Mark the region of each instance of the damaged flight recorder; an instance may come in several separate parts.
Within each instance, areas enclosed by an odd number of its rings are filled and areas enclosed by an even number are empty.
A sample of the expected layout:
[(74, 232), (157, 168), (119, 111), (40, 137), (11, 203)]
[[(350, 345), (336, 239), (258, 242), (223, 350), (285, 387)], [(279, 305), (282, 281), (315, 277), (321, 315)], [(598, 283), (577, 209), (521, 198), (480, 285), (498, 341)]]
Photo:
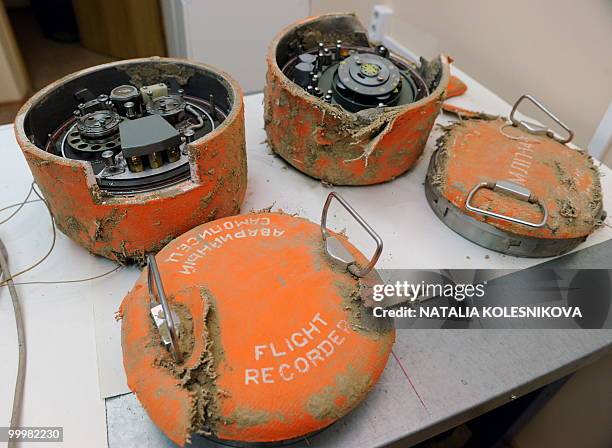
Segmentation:
[(156, 251), (177, 235), (205, 221), (238, 213), (246, 190), (246, 163), (242, 93), (237, 83), (224, 73), (205, 65), (173, 59), (151, 58), (116, 62), (80, 71), (53, 83), (32, 97), (23, 107), (16, 118), (15, 132), (36, 182), (46, 199), (58, 226), (64, 233), (91, 252), (121, 262), (143, 261), (145, 252)]
[[(572, 131), (532, 96), (524, 95), (515, 103), (508, 119), (467, 111), (460, 121), (447, 127), (437, 143), (437, 147), (431, 158), (425, 184), (427, 200), (438, 217), (455, 232), (484, 247), (507, 254), (525, 257), (547, 257), (560, 255), (576, 247), (601, 225), (606, 215), (603, 206), (599, 174), (590, 156), (584, 151), (567, 146), (573, 136)], [(522, 120), (516, 117), (518, 107), (523, 100), (530, 101), (550, 117), (565, 133), (560, 135), (540, 125)]]
[(433, 125), (442, 105), (449, 80), (448, 58), (442, 56), (430, 62), (422, 59), (419, 67), (391, 53), (383, 46), (370, 45), (365, 30), (353, 14), (329, 14), (304, 20), (290, 26), (278, 34), (270, 45), (267, 57), (268, 72), (265, 90), (265, 127), (271, 149), (296, 168), (311, 176), (336, 185), (365, 185), (389, 181), (411, 168), (421, 155)]
[[(152, 420), (171, 441), (182, 446), (194, 436), (202, 436), (233, 446), (282, 445), (320, 431), (344, 416), (360, 403), (377, 382), (388, 360), (395, 337), (392, 319), (374, 318), (366, 308), (373, 284), (382, 282), (374, 267), (382, 251), (382, 240), (343, 199), (331, 192), (325, 204), (320, 224), (282, 213), (255, 213), (220, 219), (194, 228), (171, 242), (156, 255), (148, 257), (149, 265), (121, 305), (123, 360), (129, 387), (134, 392)], [(335, 198), (348, 210), (376, 242), (376, 249), (370, 261), (342, 235), (328, 230), (326, 221), (330, 203)]]

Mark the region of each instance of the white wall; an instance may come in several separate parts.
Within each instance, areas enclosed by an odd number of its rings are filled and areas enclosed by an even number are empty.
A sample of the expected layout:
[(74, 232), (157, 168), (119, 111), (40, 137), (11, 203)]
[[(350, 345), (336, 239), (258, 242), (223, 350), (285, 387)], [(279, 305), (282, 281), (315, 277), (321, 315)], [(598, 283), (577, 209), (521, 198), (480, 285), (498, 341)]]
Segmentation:
[(394, 11), (391, 36), (424, 57), (443, 51), (456, 59), (456, 65), (511, 103), (523, 93), (528, 92), (539, 98), (576, 131), (575, 142), (585, 149), (612, 99), (612, 2), (608, 0), (541, 0), (537, 1), (517, 0), (510, 2), (483, 0), (465, 0), (455, 1), (432, 0), (312, 0), (312, 14), (336, 11), (356, 11), (365, 24), (369, 23), (371, 10), (374, 4), (388, 4)]
[[(233, 76), (247, 93), (261, 91), (265, 82), (265, 58), (268, 45), (272, 39), (283, 27), (310, 14), (310, 0), (268, 0), (260, 2), (239, 0), (207, 1), (171, 0), (162, 0), (162, 7), (170, 56), (183, 56), (218, 67)], [(177, 28), (184, 28), (186, 33), (174, 32)]]

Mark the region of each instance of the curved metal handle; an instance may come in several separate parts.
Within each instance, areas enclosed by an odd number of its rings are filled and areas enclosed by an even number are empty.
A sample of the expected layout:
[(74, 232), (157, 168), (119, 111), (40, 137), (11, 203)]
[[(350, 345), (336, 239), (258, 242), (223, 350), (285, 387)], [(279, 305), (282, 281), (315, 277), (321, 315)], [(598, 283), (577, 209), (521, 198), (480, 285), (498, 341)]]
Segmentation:
[[(538, 200), (528, 189), (514, 183), (507, 181), (499, 181), (495, 182), (483, 182), (476, 185), (470, 192), (467, 197), (465, 206), (467, 210), (480, 214), (497, 218), (523, 225), (536, 228), (540, 228), (544, 226), (548, 218), (548, 211), (545, 205)], [(475, 207), (471, 204), (472, 199), (476, 192), (482, 188), (486, 188), (497, 192), (506, 193), (513, 197), (523, 201), (539, 205), (543, 213), (543, 218), (540, 223), (535, 223), (486, 210)]]
[[(509, 119), (514, 127), (519, 127), (532, 134), (537, 135), (545, 135), (563, 144), (569, 143), (573, 138), (574, 134), (572, 130), (566, 125), (540, 102), (532, 96), (525, 94), (518, 99), (512, 108)], [(530, 101), (546, 114), (569, 134), (566, 138), (562, 138), (551, 130), (543, 126), (533, 123), (516, 119), (514, 116), (521, 102), (526, 99)]]
[[(150, 298), (150, 300), (161, 304), (163, 311), (165, 321), (170, 337), (169, 343), (171, 352), (177, 363), (182, 362), (182, 357), (179, 349), (178, 340), (177, 328), (175, 324), (173, 316), (166, 298), (161, 278), (154, 254), (148, 254), (147, 257), (148, 273), (147, 277), (148, 291)], [(159, 330), (158, 322), (156, 319), (156, 324)], [(157, 296), (155, 293), (157, 290)]]
[[(325, 249), (328, 255), (334, 259), (346, 265), (349, 272), (358, 277), (364, 277), (372, 270), (380, 257), (383, 247), (383, 242), (380, 237), (370, 226), (356, 211), (352, 206), (337, 193), (331, 191), (327, 198), (323, 208), (321, 220), (321, 228)], [(344, 246), (338, 239), (330, 235), (326, 226), (328, 210), (334, 198), (338, 201), (367, 232), (376, 241), (376, 249), (372, 257), (368, 263), (363, 269), (359, 269), (358, 265), (352, 256)]]

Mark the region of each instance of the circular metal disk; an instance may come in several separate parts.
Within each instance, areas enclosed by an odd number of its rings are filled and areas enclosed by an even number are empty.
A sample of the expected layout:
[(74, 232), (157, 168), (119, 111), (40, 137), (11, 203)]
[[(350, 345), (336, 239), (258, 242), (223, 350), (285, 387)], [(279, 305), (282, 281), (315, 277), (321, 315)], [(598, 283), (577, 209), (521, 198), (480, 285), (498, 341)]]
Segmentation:
[(122, 85), (114, 88), (110, 93), (110, 99), (114, 101), (116, 100), (127, 101), (132, 100), (139, 96), (139, 91), (135, 86), (129, 85)]
[(84, 115), (77, 120), (77, 127), (79, 134), (84, 138), (93, 140), (106, 137), (118, 131), (119, 125), (121, 121), (121, 117), (115, 112), (107, 110), (99, 110)]
[(179, 95), (165, 95), (157, 98), (148, 103), (146, 107), (148, 113), (155, 114), (167, 117), (178, 115), (184, 112), (186, 104), (184, 100)]
[(375, 54), (360, 53), (356, 53), (347, 58), (340, 63), (338, 69), (338, 78), (348, 89), (362, 95), (373, 95), (377, 96), (389, 94), (397, 87), (401, 80), (399, 70), (390, 60)]
[[(527, 257), (544, 257), (558, 255), (572, 249), (596, 229), (602, 218), (601, 188), (597, 171), (587, 153), (566, 146), (546, 136), (535, 136), (508, 124), (503, 118), (493, 119), (466, 119), (448, 129), (438, 143), (438, 148), (432, 156), (426, 181), (426, 190), (429, 201), (437, 215), (453, 230), (478, 244), (500, 252)], [(544, 227), (536, 228), (498, 218), (485, 216), (465, 209), (468, 193), (480, 182), (509, 181), (527, 189), (548, 209), (548, 218)], [(530, 222), (539, 222), (542, 218), (542, 207), (502, 192), (482, 188), (474, 196), (472, 205), (478, 208)]]
[(119, 147), (119, 125), (122, 119), (117, 113), (107, 110), (100, 110), (85, 115), (79, 118), (66, 134), (65, 139), (70, 148), (78, 152), (85, 152), (94, 153), (106, 150), (112, 150)]

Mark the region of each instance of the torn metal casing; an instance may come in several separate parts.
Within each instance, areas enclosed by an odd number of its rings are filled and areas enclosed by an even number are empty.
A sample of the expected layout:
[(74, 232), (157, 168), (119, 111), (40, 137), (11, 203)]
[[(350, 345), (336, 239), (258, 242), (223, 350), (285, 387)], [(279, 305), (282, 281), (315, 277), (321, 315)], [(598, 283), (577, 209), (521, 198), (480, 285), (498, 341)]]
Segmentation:
[[(111, 63), (82, 70), (56, 81), (33, 96), (20, 110), (15, 121), (16, 137), (32, 172), (34, 179), (45, 197), (58, 226), (66, 235), (91, 252), (122, 263), (143, 263), (145, 252), (155, 252), (176, 236), (200, 223), (239, 212), (246, 188), (247, 173), (245, 143), (243, 98), (241, 89), (229, 75), (207, 65), (175, 59), (152, 57)], [(136, 86), (151, 84), (162, 78), (172, 79), (186, 89), (199, 88), (206, 82), (211, 82), (225, 93), (229, 114), (216, 129), (186, 145), (189, 161), (189, 178), (173, 185), (128, 195), (111, 195), (100, 188), (89, 163), (55, 155), (45, 151), (42, 143), (55, 124), (46, 122), (47, 118), (67, 108), (62, 99), (73, 94), (71, 88), (85, 80), (96, 88), (113, 88), (107, 79), (109, 74)]]
[[(337, 263), (325, 252), (321, 226), (305, 219), (280, 213), (254, 213), (221, 219), (194, 228), (167, 245), (155, 256), (170, 305), (181, 317), (180, 342), (184, 362), (176, 362), (161, 342), (157, 329), (151, 322), (146, 273), (142, 275), (121, 305), (123, 358), (129, 387), (135, 393), (154, 423), (175, 443), (182, 446), (195, 434), (235, 446), (281, 445), (324, 429), (359, 404), (376, 383), (389, 357), (395, 334), (391, 320), (374, 318), (361, 301), (363, 282), (374, 270), (362, 279), (352, 275), (345, 266)], [(368, 261), (344, 236), (328, 231), (359, 266), (368, 266)]]
[(605, 216), (598, 172), (590, 156), (583, 151), (561, 143), (562, 138), (541, 127), (518, 126), (505, 119), (476, 113), (472, 118), (466, 117), (445, 129), (430, 160), (425, 186), (427, 200), (438, 217), (450, 228), (464, 237), (482, 246), (506, 254), (525, 257), (547, 257), (559, 255), (569, 251), (585, 240), (600, 225)]
[(449, 61), (444, 55), (429, 63), (424, 61), (419, 69), (431, 87), (429, 95), (413, 103), (401, 106), (365, 109), (356, 113), (352, 113), (307, 93), (284, 74), (281, 67), (287, 57), (289, 48), (297, 42), (307, 48), (315, 47), (319, 41), (335, 41), (339, 39), (348, 45), (369, 46), (366, 31), (353, 14), (328, 14), (299, 21), (281, 31), (270, 44), (267, 57), (267, 83), (264, 91), (265, 123), (269, 145), (273, 151), (299, 170), (315, 178), (337, 185), (362, 185), (379, 183), (391, 180), (408, 170), (416, 163), (422, 153), (432, 127), (442, 105), (449, 80)]

